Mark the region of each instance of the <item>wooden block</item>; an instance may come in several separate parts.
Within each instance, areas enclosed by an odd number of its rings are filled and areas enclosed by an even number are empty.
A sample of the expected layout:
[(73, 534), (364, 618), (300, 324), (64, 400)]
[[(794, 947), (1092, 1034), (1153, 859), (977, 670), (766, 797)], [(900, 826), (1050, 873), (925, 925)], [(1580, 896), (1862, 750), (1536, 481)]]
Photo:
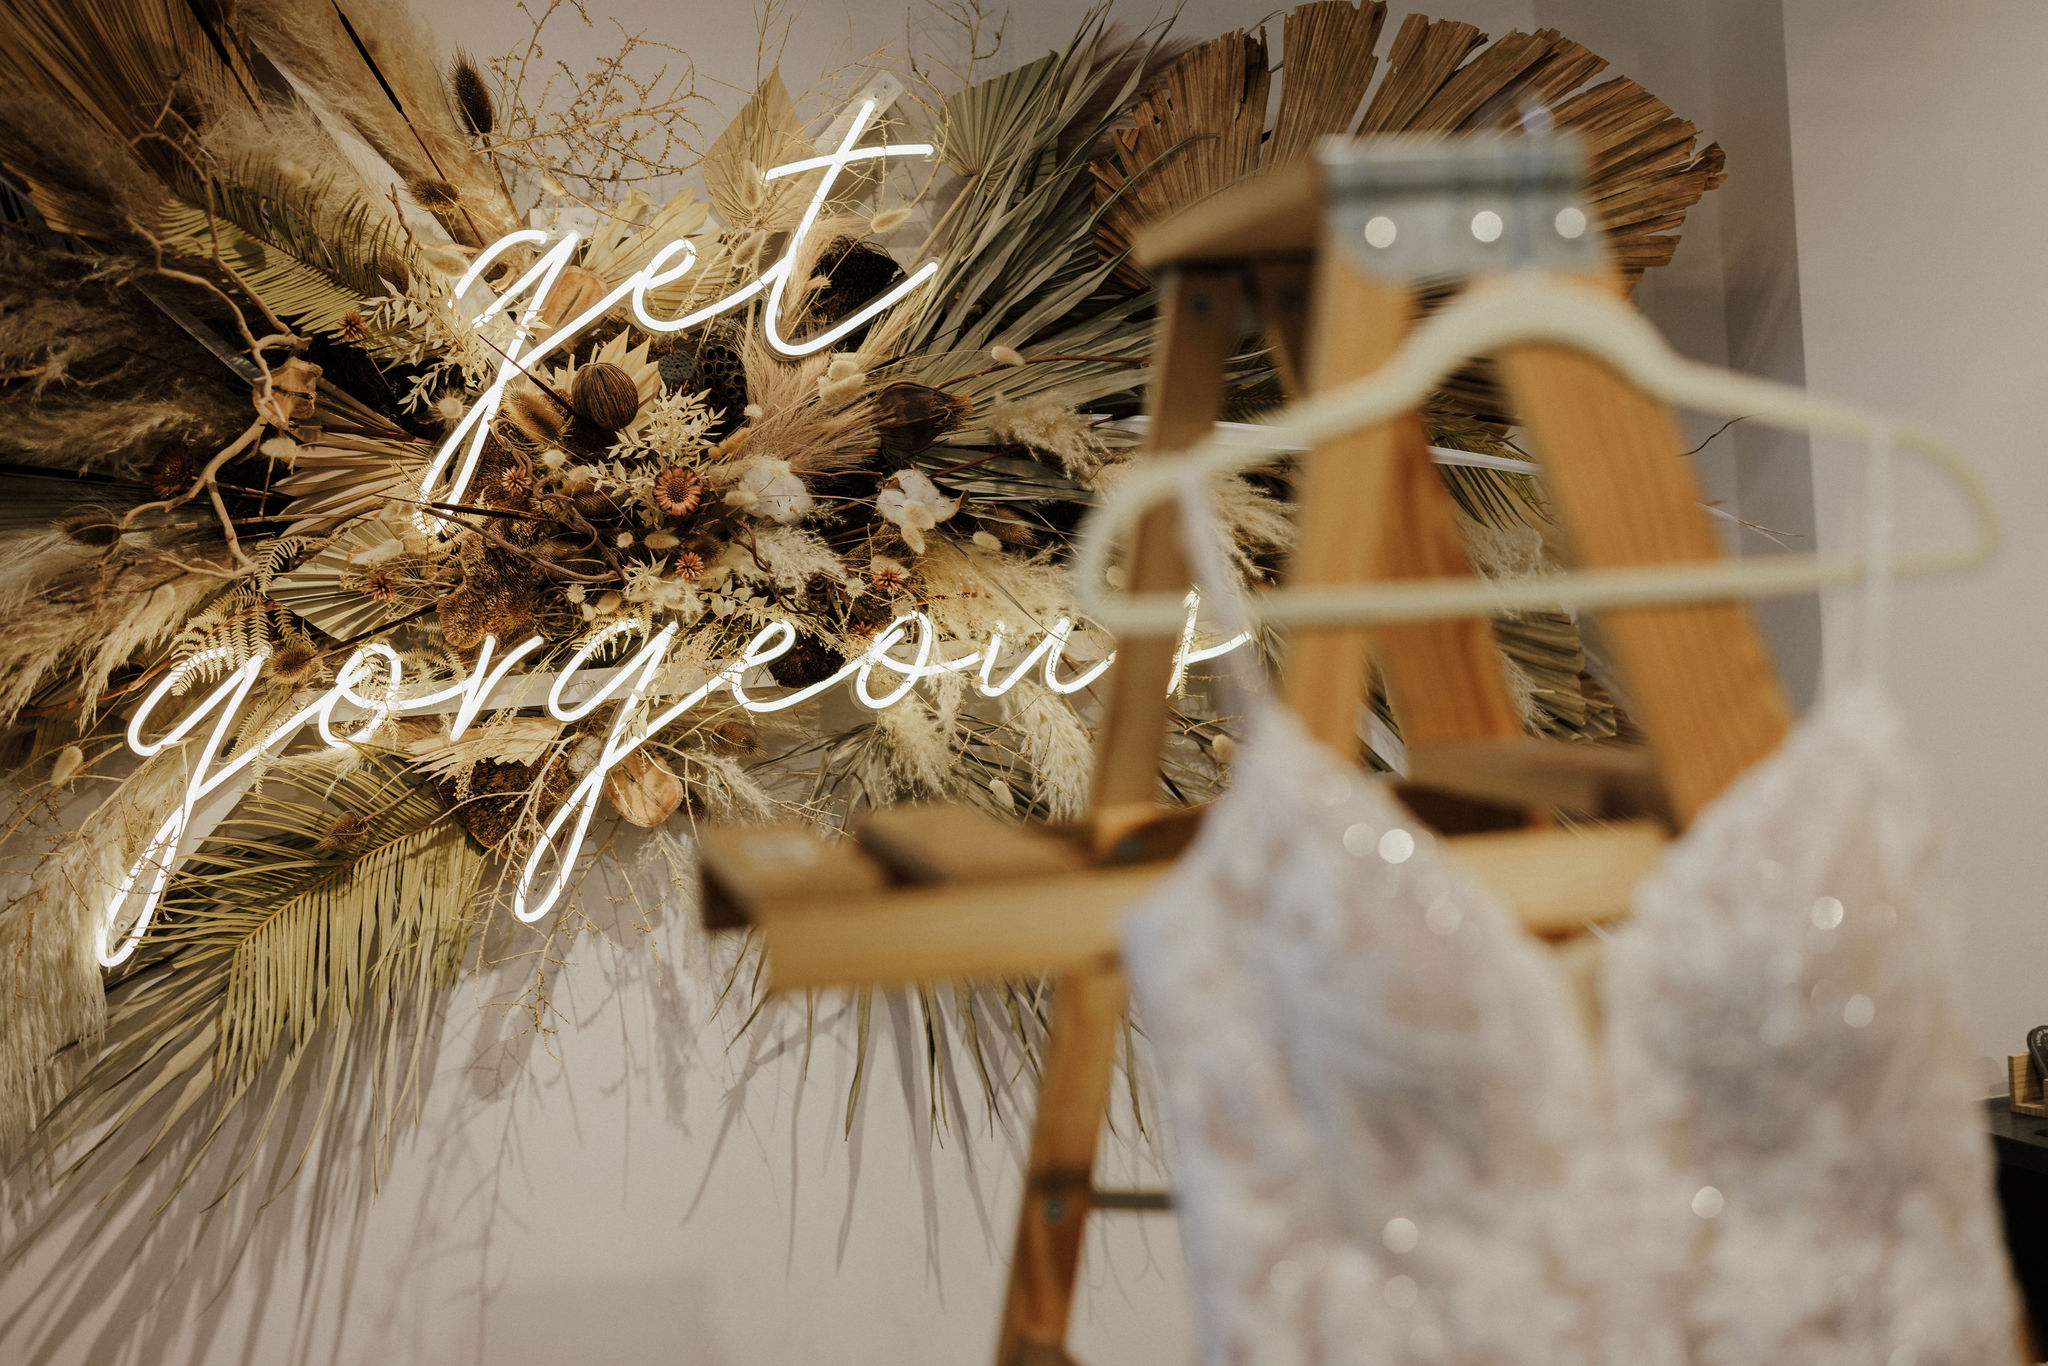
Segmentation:
[(1661, 824), (1644, 820), (1577, 830), (1545, 830), (1473, 834), (1447, 841), (1455, 859), (1509, 901), (1530, 932), (1547, 937), (1568, 937), (1593, 924), (1624, 918), (1629, 913), (1637, 884), (1657, 868), (1669, 841)]
[(2016, 1113), (2037, 1117), (2048, 1118), (2048, 1093), (2044, 1093), (2043, 1078), (2034, 1065), (2030, 1054), (2008, 1056), (2008, 1076), (2012, 1110)]
[(1663, 799), (1649, 752), (1643, 748), (1518, 736), (1511, 739), (1410, 749), (1408, 784), (1483, 800), (1541, 807), (1583, 816), (1661, 814)]
[[(1147, 399), (1146, 454), (1169, 454), (1192, 446), (1208, 434), (1221, 411), (1224, 372), (1238, 342), (1243, 287), (1235, 270), (1204, 267), (1174, 270), (1162, 283), (1161, 314)], [(1170, 706), (1169, 689), (1178, 634), (1120, 641), (1117, 665), (1098, 686), (1103, 704), (1097, 739), (1092, 804), (1098, 811), (1122, 805), (1157, 805), (1161, 751)], [(1190, 582), (1180, 543), (1178, 508), (1163, 505), (1147, 513), (1136, 530), (1126, 570), (1131, 591), (1180, 590)]]
[[(1584, 568), (1607, 568), (1718, 560), (1721, 546), (1700, 507), (1701, 493), (1670, 410), (1597, 359), (1558, 345), (1527, 344), (1504, 349), (1499, 368), (1544, 469), (1543, 477)], [(1789, 727), (1789, 711), (1746, 603), (1737, 601), (1609, 610), (1599, 615), (1608, 642), (1628, 684), (1631, 709), (1649, 737), (1677, 818), (1687, 823), (1733, 779), (1775, 749)], [(1589, 288), (1621, 292), (1620, 278), (1610, 273), (1586, 279)]]
[(1324, 215), (1321, 167), (1309, 157), (1273, 171), (1254, 175), (1189, 206), (1141, 232), (1133, 244), (1133, 253), (1140, 264), (1151, 270), (1193, 263), (1226, 264), (1274, 256), (1307, 255), (1314, 251)]
[[(767, 946), (769, 987), (777, 992), (835, 986), (871, 986), (954, 979), (997, 979), (1100, 968), (1119, 958), (1121, 917), (1173, 865), (1162, 862), (1036, 878), (879, 890), (821, 899), (810, 882), (803, 899), (758, 901), (750, 907)], [(1655, 868), (1668, 840), (1658, 822), (1635, 821), (1586, 829), (1483, 833), (1447, 839), (1450, 854), (1508, 901), (1535, 934), (1560, 937), (1627, 914), (1636, 884)]]
[(895, 985), (920, 981), (1033, 977), (1048, 972), (1095, 969), (1117, 961), (1121, 916), (1171, 865), (1153, 864), (1135, 868), (1101, 870), (1055, 877), (882, 890), (830, 901), (762, 902), (753, 907), (766, 946), (769, 989), (780, 992), (817, 987)]
[(1089, 863), (1081, 848), (1041, 828), (1023, 827), (969, 807), (945, 803), (884, 808), (865, 815), (853, 832), (861, 847), (884, 865), (898, 880), (915, 884), (978, 882), (998, 879), (1043, 877), (1083, 870)]
[(1019, 1352), (1028, 1345), (1055, 1346), (1066, 1339), (1086, 1222), (1092, 1203), (1092, 1170), (1114, 1071), (1116, 1045), (1127, 1007), (1127, 987), (1120, 972), (1110, 968), (1064, 974), (1054, 994), (1032, 1142), (997, 1355), (999, 1364), (1031, 1360)]
[(751, 924), (759, 907), (770, 902), (825, 900), (882, 889), (888, 880), (883, 866), (852, 843), (827, 841), (815, 826), (795, 822), (756, 826), (713, 827), (698, 833), (704, 893), (702, 914), (707, 929), (735, 929)]
[[(1290, 586), (1345, 584), (1378, 579), (1465, 577), (1472, 573), (1450, 498), (1429, 454), (1420, 415), (1412, 412), (1325, 442), (1302, 458), (1296, 481), (1298, 540), (1288, 578)], [(1411, 747), (1519, 736), (1523, 730), (1504, 678), (1489, 622), (1476, 617), (1385, 626), (1372, 633), (1403, 735)], [(1361, 274), (1341, 247), (1324, 251), (1310, 352), (1313, 389), (1324, 392), (1377, 370), (1399, 351), (1411, 328), (1415, 302), (1408, 288)], [(1342, 625), (1299, 629), (1288, 642), (1285, 697), (1313, 735), (1343, 755), (1357, 754), (1356, 717), (1368, 680), (1366, 629)]]

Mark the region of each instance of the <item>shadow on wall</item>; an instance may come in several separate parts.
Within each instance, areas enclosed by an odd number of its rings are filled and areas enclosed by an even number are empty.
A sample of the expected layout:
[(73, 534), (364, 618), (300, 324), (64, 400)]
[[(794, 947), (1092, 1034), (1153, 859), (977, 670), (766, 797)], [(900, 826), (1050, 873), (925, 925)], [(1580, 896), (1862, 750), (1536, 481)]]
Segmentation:
[[(919, 1192), (924, 1282), (943, 1295), (939, 1188), (961, 1182), (934, 1162), (941, 1147), (969, 1174), (973, 1226), (993, 1265), (1008, 1231), (1007, 1195), (1023, 1149), (1012, 1093), (1030, 1094), (1032, 1070), (994, 996), (938, 1002), (943, 1029), (930, 1031), (918, 997), (836, 998), (830, 1008), (772, 1004), (749, 1018), (755, 961), (695, 930), (694, 868), (684, 843), (661, 836), (613, 858), (608, 840), (594, 839), (575, 915), (550, 937), (495, 913), (488, 959), (450, 993), (424, 1053), (419, 1126), (397, 1126), (384, 1181), (373, 1179), (378, 1131), (345, 1057), (328, 1093), (326, 1067), (309, 1066), (273, 1116), (241, 1116), (188, 1172), (191, 1136), (172, 1141), (112, 1190), (71, 1181), (51, 1197), (48, 1165), (9, 1177), (0, 1360), (117, 1363), (557, 1362), (585, 1357), (600, 1340), (605, 1361), (727, 1361), (717, 1335), (733, 1316), (714, 1274), (665, 1258), (658, 1271), (587, 1267), (589, 1219), (566, 1247), (528, 1217), (538, 1182), (588, 1181), (570, 1193), (601, 1227), (637, 1146), (671, 1150), (682, 1134), (690, 1162), (665, 1173), (682, 1217), (661, 1236), (716, 1255), (720, 1242), (782, 1222), (786, 1272), (818, 1234), (799, 1227), (805, 1176), (820, 1167), (815, 1137), (825, 1127), (847, 1167), (810, 1201), (836, 1210), (835, 1265), (847, 1261), (874, 1105), (904, 1107), (911, 1133), (887, 1115), (892, 1179), (899, 1146)], [(757, 1228), (734, 1230), (712, 1196), (720, 1174), (763, 1160), (786, 1171)], [(616, 1066), (572, 1075), (567, 1050), (615, 1030)], [(960, 1009), (973, 1010), (997, 1101), (991, 1108), (980, 1070), (959, 1054)], [(806, 1086), (812, 1054), (860, 1061), (853, 1098), (824, 1076)], [(621, 1121), (620, 1093), (659, 1095), (661, 1123), (636, 1145), (629, 1098)], [(174, 1102), (159, 1096), (147, 1121), (116, 1141), (140, 1149)], [(244, 1171), (238, 1157), (268, 1120), (271, 1139)], [(760, 1112), (781, 1107), (770, 1131)]]

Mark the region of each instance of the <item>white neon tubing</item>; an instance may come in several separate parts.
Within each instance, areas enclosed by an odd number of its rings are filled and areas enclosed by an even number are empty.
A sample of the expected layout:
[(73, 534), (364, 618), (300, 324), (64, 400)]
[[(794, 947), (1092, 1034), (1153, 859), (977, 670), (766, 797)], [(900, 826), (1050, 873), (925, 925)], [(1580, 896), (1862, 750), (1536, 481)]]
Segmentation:
[(1097, 663), (1073, 679), (1063, 683), (1058, 678), (1056, 672), (1071, 634), (1071, 620), (1064, 616), (1057, 619), (1047, 638), (1050, 647), (1045, 654), (1042, 675), (1043, 684), (1054, 692), (1065, 695), (1079, 692), (1089, 686), (1107, 670), (1117, 657), (1113, 650)]
[[(347, 658), (337, 672), (335, 684), (324, 696), (315, 717), (318, 732), (324, 742), (334, 748), (343, 748), (365, 741), (390, 716), (397, 702), (403, 676), (403, 663), (396, 651), (381, 643), (374, 643), (358, 649)], [(372, 657), (383, 659), (389, 671), (384, 698), (374, 701), (353, 692), (354, 674)], [(332, 729), (332, 715), (336, 703), (344, 700), (367, 712), (369, 717), (358, 729), (345, 736), (337, 736)]]
[[(857, 699), (871, 709), (879, 711), (903, 699), (925, 675), (935, 643), (933, 625), (923, 613), (912, 611), (899, 616), (882, 632), (877, 635), (865, 654), (863, 664), (855, 675), (855, 694)], [(895, 690), (880, 699), (869, 691), (869, 681), (872, 670), (878, 664), (902, 674), (902, 681)], [(913, 661), (906, 664), (890, 657), (887, 652), (904, 636), (906, 626), (914, 623), (918, 628), (917, 652)]]
[(551, 716), (565, 723), (578, 721), (608, 700), (627, 682), (632, 666), (641, 664), (648, 648), (659, 643), (665, 652), (667, 641), (674, 635), (676, 627), (672, 624), (638, 653), (617, 676), (573, 707), (565, 705), (562, 699), (565, 691), (596, 650), (624, 635), (647, 632), (649, 623), (639, 618), (627, 618), (610, 623), (587, 636), (558, 674), (546, 698), (546, 709)]

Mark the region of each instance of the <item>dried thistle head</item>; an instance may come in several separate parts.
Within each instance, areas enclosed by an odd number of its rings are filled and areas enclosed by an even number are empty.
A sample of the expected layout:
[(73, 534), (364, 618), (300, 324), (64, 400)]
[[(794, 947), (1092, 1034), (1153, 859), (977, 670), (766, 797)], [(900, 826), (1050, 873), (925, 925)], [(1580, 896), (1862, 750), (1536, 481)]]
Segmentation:
[(356, 309), (348, 309), (337, 321), (334, 328), (334, 334), (342, 341), (356, 343), (366, 340), (369, 335), (369, 327), (362, 313)]
[(169, 499), (184, 493), (191, 485), (196, 475), (198, 466), (189, 446), (184, 441), (171, 441), (160, 448), (151, 464), (148, 481), (151, 490), (159, 499)]
[(269, 658), (267, 669), (275, 679), (288, 684), (298, 684), (315, 676), (319, 670), (320, 651), (307, 640), (301, 638), (287, 640)]
[(360, 840), (367, 831), (370, 823), (368, 818), (358, 813), (344, 813), (333, 820), (314, 845), (315, 852), (321, 854), (333, 854), (341, 852)]

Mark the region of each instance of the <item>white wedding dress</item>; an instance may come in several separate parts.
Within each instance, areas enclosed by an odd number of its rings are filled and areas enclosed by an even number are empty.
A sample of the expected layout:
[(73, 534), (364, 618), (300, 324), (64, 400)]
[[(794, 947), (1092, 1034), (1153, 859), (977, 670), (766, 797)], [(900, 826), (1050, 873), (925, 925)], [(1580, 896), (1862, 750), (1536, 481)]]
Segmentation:
[(1383, 785), (1318, 745), (1285, 709), (1258, 699), (1230, 789), (1175, 872), (1127, 918), (1126, 962), (1171, 1115), (1177, 1205), (1206, 1362), (1334, 1366), (1985, 1366), (2016, 1361), (2018, 1313), (1993, 1202), (1989, 1157), (1952, 1008), (1950, 946), (1957, 924), (1924, 779), (1906, 755), (1897, 713), (1868, 682), (1836, 694), (1694, 823), (1636, 895), (1634, 916), (1603, 946), (1600, 1037), (1588, 1037), (1563, 967), (1492, 892), (1461, 872)]

